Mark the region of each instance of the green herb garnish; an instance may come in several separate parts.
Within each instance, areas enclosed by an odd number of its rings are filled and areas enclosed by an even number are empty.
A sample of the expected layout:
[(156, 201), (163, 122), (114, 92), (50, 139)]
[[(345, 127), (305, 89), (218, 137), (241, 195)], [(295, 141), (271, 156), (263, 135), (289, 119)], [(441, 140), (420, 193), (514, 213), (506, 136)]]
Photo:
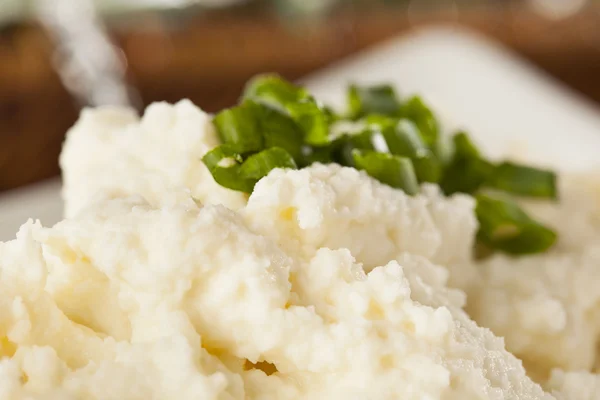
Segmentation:
[(555, 232), (531, 219), (524, 211), (508, 198), (501, 196), (494, 196), (487, 194), (477, 194), (476, 198), (477, 202), (476, 213), (480, 226), (477, 238), (486, 245), (494, 249), (503, 251), (510, 254), (531, 254), (545, 251), (555, 243), (557, 236)]
[(389, 150), (391, 154), (407, 157), (412, 160), (416, 174), (420, 182), (438, 182), (441, 177), (441, 166), (439, 161), (430, 149), (425, 143), (415, 124), (409, 120), (401, 119), (394, 126), (386, 128), (382, 132), (387, 144)]
[[(204, 155), (203, 160), (217, 183), (230, 189), (250, 193), (257, 182), (275, 168), (302, 168), (315, 162), (335, 163), (360, 169), (381, 182), (412, 195), (419, 193), (419, 183), (438, 182), (445, 194), (464, 193), (473, 195), (476, 200), (476, 215), (480, 224), (477, 247), (517, 255), (544, 252), (556, 242), (556, 233), (529, 217), (508, 195), (513, 195), (553, 200), (557, 198), (556, 177), (553, 172), (510, 162), (495, 163), (485, 158), (464, 131), (449, 137), (441, 134), (439, 124), (432, 110), (417, 95), (402, 102), (390, 85), (363, 86), (351, 85), (347, 93), (348, 114), (342, 116), (321, 105), (304, 89), (284, 80), (279, 75), (258, 75), (249, 82), (239, 105), (222, 111), (212, 120), (223, 144)], [(490, 194), (485, 189), (491, 189), (500, 193)]]
[(270, 74), (268, 75), (261, 75), (254, 78), (247, 85), (243, 95), (243, 99), (249, 99), (272, 108), (288, 116), (300, 127), (304, 134), (304, 139), (306, 143), (313, 145), (325, 145), (328, 143), (329, 125), (332, 115), (329, 110), (326, 110), (319, 106), (312, 96), (303, 88), (295, 86), (276, 75)]
[(459, 132), (453, 136), (452, 141), (454, 153), (449, 164), (444, 172), (444, 175), (440, 185), (444, 192), (448, 195), (456, 193), (467, 193), (472, 194), (479, 190), (487, 180), (489, 180), (494, 168), (492, 164), (483, 158), (475, 145), (464, 132)]
[(402, 190), (411, 196), (419, 192), (419, 187), (416, 175), (412, 164), (409, 158), (397, 156), (391, 154), (365, 150), (354, 149), (352, 152), (356, 168), (363, 170), (376, 179), (388, 185)]
[(439, 135), (439, 126), (438, 122), (430, 108), (424, 103), (420, 97), (414, 96), (402, 104), (400, 111), (401, 117), (408, 119), (414, 122), (418, 129), (424, 141), (435, 151)]
[(253, 186), (262, 178), (268, 174), (272, 170), (278, 168), (296, 169), (297, 167), (295, 161), (288, 152), (281, 148), (277, 147), (272, 147), (250, 156), (240, 165), (239, 176), (243, 179), (251, 182)]
[(222, 186), (233, 190), (251, 193), (256, 183), (273, 169), (278, 168), (287, 168), (296, 169), (296, 164), (292, 157), (288, 152), (281, 148), (275, 147), (269, 148), (249, 156), (244, 160), (243, 156), (235, 151), (229, 145), (225, 144), (217, 147), (206, 154), (202, 160), (209, 170), (216, 182)]
[(234, 190), (250, 193), (253, 189), (254, 185), (239, 176), (239, 172), (240, 166), (243, 161), (243, 157), (230, 146), (226, 144), (217, 147), (205, 154), (202, 160), (211, 173), (215, 181), (222, 186)]
[(213, 122), (219, 135), (221, 142), (229, 144), (229, 148), (238, 153), (244, 153), (258, 151), (265, 147), (261, 130), (256, 116), (257, 111), (253, 104), (243, 104), (232, 108), (224, 110), (219, 113), (214, 117)]
[(389, 85), (380, 85), (365, 87), (363, 86), (351, 85), (348, 90), (348, 105), (351, 118), (355, 119), (364, 116), (372, 114), (394, 115), (398, 115), (400, 108), (400, 103), (396, 95), (394, 88)]
[(510, 162), (502, 162), (494, 168), (493, 174), (490, 176), (488, 184), (491, 187), (514, 194), (531, 197), (557, 199), (556, 176), (554, 172), (517, 164)]

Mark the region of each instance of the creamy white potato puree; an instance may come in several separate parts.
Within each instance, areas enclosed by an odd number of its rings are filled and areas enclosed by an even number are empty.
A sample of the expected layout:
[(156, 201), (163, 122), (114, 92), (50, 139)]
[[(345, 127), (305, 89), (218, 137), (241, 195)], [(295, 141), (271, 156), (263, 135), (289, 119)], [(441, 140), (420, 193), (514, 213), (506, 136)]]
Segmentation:
[(29, 221), (13, 241), (0, 244), (0, 399), (374, 399), (533, 399), (600, 400), (597, 341), (600, 334), (600, 271), (598, 181), (592, 177), (562, 178), (564, 196), (559, 204), (525, 204), (531, 213), (559, 230), (559, 244), (548, 253), (516, 259), (498, 255), (479, 263), (471, 255), (477, 225), (473, 199), (466, 195), (444, 196), (435, 185), (424, 185), (419, 195), (410, 197), (351, 168), (317, 164), (301, 170), (274, 170), (258, 183), (250, 197), (217, 186), (200, 158), (218, 142), (209, 117), (186, 100), (175, 105), (154, 104), (141, 119), (127, 110), (108, 108), (86, 111), (69, 134), (61, 159), (67, 219), (51, 228)]

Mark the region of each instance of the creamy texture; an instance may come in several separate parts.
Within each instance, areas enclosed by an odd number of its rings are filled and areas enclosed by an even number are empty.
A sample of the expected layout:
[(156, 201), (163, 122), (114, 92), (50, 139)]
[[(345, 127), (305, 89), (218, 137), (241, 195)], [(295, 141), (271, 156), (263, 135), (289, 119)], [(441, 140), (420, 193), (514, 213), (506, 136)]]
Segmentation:
[(209, 116), (185, 100), (173, 106), (163, 103), (150, 106), (141, 119), (128, 110), (109, 108), (86, 110), (69, 134), (61, 157), (67, 220), (49, 229), (30, 222), (22, 227), (16, 240), (0, 245), (0, 357), (0, 400), (9, 399), (378, 399), (529, 399), (596, 400), (599, 392), (597, 342), (600, 331), (599, 279), (600, 179), (589, 176), (563, 178), (560, 204), (524, 204), (535, 216), (559, 229), (560, 241), (550, 253), (517, 259), (499, 256), (477, 263), (470, 256), (477, 227), (472, 197), (460, 195), (446, 198), (435, 185), (424, 185), (419, 196), (410, 197), (348, 167), (316, 165), (299, 171), (274, 170), (258, 183), (251, 197), (218, 186), (200, 160), (218, 141)]
[(569, 400), (573, 399), (582, 400), (600, 400), (600, 377), (596, 374), (592, 374), (585, 372), (565, 372), (557, 370), (553, 372), (551, 377), (545, 387), (555, 395), (558, 400)]
[(592, 174), (564, 178), (561, 182), (561, 201), (557, 204), (526, 204), (529, 211), (539, 219), (552, 226), (560, 233), (559, 240), (555, 248), (544, 254), (516, 259), (498, 255), (477, 266), (482, 278), (476, 287), (468, 293), (468, 311), (477, 322), (491, 329), (498, 335), (505, 337), (507, 348), (524, 361), (530, 375), (540, 380), (545, 380), (553, 368), (561, 368), (570, 371), (596, 371), (600, 360), (597, 343), (600, 338), (600, 247), (600, 179)]
[(190, 195), (205, 204), (222, 204), (235, 210), (246, 202), (246, 196), (222, 187), (212, 180), (212, 176), (201, 160), (203, 155), (218, 144), (218, 139), (208, 115), (185, 99), (175, 105), (156, 103), (149, 106), (141, 119), (131, 110), (113, 107), (104, 107), (84, 110), (79, 120), (67, 134), (67, 140), (60, 157), (60, 163), (63, 173), (63, 195), (65, 202), (65, 215), (70, 218), (88, 204), (107, 198), (114, 198), (132, 195), (140, 195), (153, 204), (161, 201), (167, 196), (177, 202), (190, 201)]
[[(502, 340), (474, 324), (462, 310), (463, 294), (445, 287), (448, 273), (417, 253), (435, 253), (436, 249), (417, 248), (416, 254), (404, 253), (400, 234), (389, 244), (396, 256), (366, 273), (352, 251), (355, 231), (337, 237), (336, 248), (313, 248), (301, 224), (326, 238), (327, 221), (318, 229), (313, 218), (297, 214), (291, 218), (298, 224), (296, 234), (277, 235), (291, 223), (287, 215), (261, 219), (249, 206), (239, 214), (220, 206), (172, 205), (154, 209), (141, 199), (108, 200), (49, 229), (29, 223), (22, 228), (18, 239), (0, 246), (0, 334), (7, 348), (0, 372), (3, 400), (39, 394), (76, 398), (163, 399), (350, 399), (552, 399), (527, 377), (518, 360), (504, 349)], [(421, 197), (410, 199), (350, 169), (317, 166), (314, 173), (323, 180), (316, 186), (336, 192), (328, 182), (356, 173), (365, 193), (388, 193), (388, 202), (408, 211), (405, 221), (416, 236), (443, 236), (427, 206), (434, 202), (462, 213), (471, 203)], [(273, 213), (293, 205), (276, 199), (268, 184), (259, 185), (249, 201), (255, 208)], [(303, 171), (276, 172), (267, 179), (301, 190), (305, 185), (297, 175), (312, 174), (310, 169)], [(331, 199), (342, 210), (355, 200), (351, 193), (336, 193)], [(278, 372), (269, 375), (257, 368), (248, 368), (248, 363), (271, 363)]]

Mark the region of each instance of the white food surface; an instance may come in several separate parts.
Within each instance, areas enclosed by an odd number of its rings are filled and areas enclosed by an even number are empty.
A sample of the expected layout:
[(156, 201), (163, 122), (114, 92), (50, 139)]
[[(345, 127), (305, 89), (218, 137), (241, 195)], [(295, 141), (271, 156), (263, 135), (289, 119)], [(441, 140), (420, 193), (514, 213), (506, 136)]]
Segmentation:
[[(291, 171), (276, 170), (258, 184), (247, 205), (236, 212), (219, 205), (199, 207), (190, 199), (162, 197), (149, 203), (140, 196), (97, 202), (74, 218), (47, 229), (30, 222), (21, 228), (17, 240), (0, 245), (0, 335), (4, 360), (0, 362), (0, 398), (10, 400), (39, 395), (84, 399), (349, 399), (553, 399), (527, 376), (519, 360), (505, 350), (503, 341), (474, 323), (462, 309), (464, 293), (445, 287), (448, 271), (427, 258), (465, 261), (474, 231), (471, 200), (461, 197), (446, 199), (430, 187), (423, 189), (426, 194), (411, 198), (352, 169), (331, 165)], [(365, 249), (364, 238), (374, 241)]]

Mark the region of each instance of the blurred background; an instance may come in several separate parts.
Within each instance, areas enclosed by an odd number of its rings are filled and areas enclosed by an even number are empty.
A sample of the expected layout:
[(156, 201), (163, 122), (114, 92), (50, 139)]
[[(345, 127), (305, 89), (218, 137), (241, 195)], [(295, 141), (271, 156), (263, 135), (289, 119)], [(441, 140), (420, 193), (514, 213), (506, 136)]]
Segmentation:
[(18, 187), (59, 174), (57, 159), (65, 132), (75, 121), (81, 107), (108, 104), (127, 104), (140, 109), (154, 101), (175, 101), (187, 97), (207, 111), (214, 111), (234, 103), (247, 79), (258, 72), (275, 71), (290, 79), (297, 79), (390, 37), (427, 25), (454, 24), (472, 28), (507, 45), (528, 60), (593, 101), (600, 102), (600, 1), (589, 0), (156, 0), (0, 0), (0, 191)]

